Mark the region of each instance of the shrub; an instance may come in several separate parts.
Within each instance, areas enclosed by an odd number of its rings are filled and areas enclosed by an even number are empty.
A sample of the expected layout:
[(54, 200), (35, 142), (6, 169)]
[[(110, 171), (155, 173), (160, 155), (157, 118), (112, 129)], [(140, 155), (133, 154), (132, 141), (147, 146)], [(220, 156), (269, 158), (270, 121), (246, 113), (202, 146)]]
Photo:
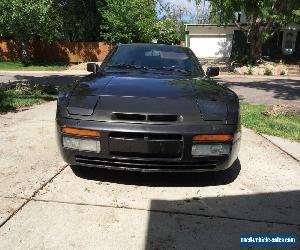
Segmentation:
[(248, 66), (246, 71), (245, 74), (250, 75), (254, 74), (253, 73), (253, 68), (250, 64), (250, 66)]
[(272, 70), (270, 68), (266, 67), (264, 71), (264, 75), (272, 75)]

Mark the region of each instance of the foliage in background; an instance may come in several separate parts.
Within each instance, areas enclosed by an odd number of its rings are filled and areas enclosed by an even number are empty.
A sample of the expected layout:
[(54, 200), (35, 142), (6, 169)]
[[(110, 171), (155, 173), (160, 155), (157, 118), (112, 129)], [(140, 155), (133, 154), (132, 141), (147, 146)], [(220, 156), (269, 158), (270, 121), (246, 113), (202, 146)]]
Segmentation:
[(12, 37), (18, 40), (22, 41), (26, 41), (33, 38), (37, 37), (46, 38), (57, 38), (61, 37), (61, 30), (62, 20), (57, 12), (59, 12), (53, 0), (0, 0), (0, 37)]
[(177, 44), (180, 42), (180, 26), (178, 27), (176, 20), (168, 16), (157, 22), (156, 27), (155, 37), (158, 41), (159, 43), (172, 44), (172, 43)]
[(201, 24), (210, 23), (217, 23), (218, 16), (217, 15), (216, 16), (214, 12), (210, 11), (211, 7), (211, 5), (209, 1), (203, 0), (187, 0), (190, 2), (194, 2), (195, 6), (195, 18), (194, 16), (195, 21), (193, 22)]
[(156, 10), (155, 12), (156, 0), (107, 0), (107, 8), (102, 11), (102, 16), (105, 23), (101, 26), (103, 30), (101, 35), (109, 41), (113, 43), (117, 43), (144, 42), (150, 42), (154, 38), (156, 21)]
[(0, 0), (0, 37), (13, 38), (20, 41), (27, 41), (34, 38), (65, 40), (66, 41), (98, 41), (99, 39), (100, 25), (102, 20), (100, 11), (106, 7), (106, 0)]
[(300, 9), (296, 9), (292, 11), (293, 18), (296, 23), (299, 23), (300, 21)]
[[(73, 42), (84, 41), (88, 42), (93, 41), (107, 40), (112, 43), (147, 42), (151, 42), (154, 38), (164, 43), (179, 43), (180, 39), (184, 39), (184, 33), (182, 17), (185, 13), (178, 5), (163, 4), (161, 0), (0, 0), (0, 38), (10, 38), (21, 41), (22, 48), (22, 62), (29, 62), (29, 45), (28, 41), (35, 39), (58, 40), (69, 41)], [(161, 2), (161, 7), (157, 7), (159, 2)]]
[(28, 60), (28, 40), (35, 38), (39, 38), (52, 39), (61, 38), (61, 34), (62, 20), (59, 14), (59, 11), (53, 0), (0, 0), (0, 37), (10, 37), (20, 41), (22, 45), (22, 54), (24, 62)]
[(180, 41), (185, 41), (185, 24), (188, 23), (183, 17), (192, 16), (192, 13), (185, 7), (181, 5), (166, 1), (162, 0), (157, 0), (157, 5), (156, 9), (158, 17), (158, 21), (156, 27), (156, 39), (160, 42), (164, 42), (169, 44), (173, 43), (176, 44), (180, 44)]
[(59, 13), (62, 19), (62, 29), (63, 35), (62, 39), (66, 41), (86, 41), (84, 42), (98, 41), (100, 32), (100, 25), (103, 21), (101, 17), (101, 10), (105, 8), (106, 4), (106, 0), (55, 0), (59, 10)]
[(38, 104), (52, 100), (56, 100), (57, 91), (54, 87), (48, 86), (38, 85), (34, 85), (27, 83), (19, 83), (14, 85), (10, 85), (6, 87), (0, 87), (0, 113), (2, 113), (15, 110), (19, 108), (30, 106), (34, 104)]
[(282, 114), (272, 114), (268, 116), (264, 115), (267, 109), (267, 105), (252, 105), (248, 103), (241, 102), (241, 121), (244, 126), (255, 130), (256, 132), (271, 135), (277, 136), (294, 140), (300, 141), (300, 116), (294, 116)]
[[(234, 23), (247, 34), (247, 39), (250, 46), (250, 57), (252, 62), (256, 62), (260, 57), (262, 52), (262, 47), (264, 40), (273, 36), (278, 30), (289, 22), (300, 20), (299, 19), (300, 1), (290, 0), (253, 0), (249, 1), (241, 0), (211, 0), (212, 12), (214, 12), (214, 16), (219, 16), (219, 23), (223, 24)], [(236, 15), (238, 12), (242, 12), (246, 15), (248, 28), (247, 30), (238, 23), (236, 21)]]

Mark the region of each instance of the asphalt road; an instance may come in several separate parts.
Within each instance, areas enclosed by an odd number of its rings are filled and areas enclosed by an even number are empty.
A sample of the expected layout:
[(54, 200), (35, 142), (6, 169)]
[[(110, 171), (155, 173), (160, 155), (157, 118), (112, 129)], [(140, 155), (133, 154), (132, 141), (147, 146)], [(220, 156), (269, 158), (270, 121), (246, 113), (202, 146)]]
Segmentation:
[[(300, 77), (256, 77), (250, 76), (222, 75), (215, 78), (218, 82), (232, 89), (239, 95), (240, 99), (252, 103), (262, 103), (269, 104), (288, 103), (296, 101), (300, 101)], [(64, 84), (72, 82), (75, 80), (79, 80), (88, 73), (84, 71), (45, 72), (24, 72), (20, 71), (16, 72), (8, 72), (0, 71), (0, 84), (5, 83), (21, 81), (30, 81), (30, 82), (60, 86)]]
[(243, 129), (241, 149), (239, 155), (239, 161), (228, 171), (216, 174), (144, 174), (90, 170), (81, 171), (75, 168), (73, 170), (61, 160), (56, 144), (54, 130), (55, 102), (50, 102), (25, 111), (0, 115), (0, 249), (220, 249), (239, 249), (239, 234), (293, 234), (300, 237), (300, 163), (266, 140), (249, 129)]
[(84, 76), (88, 74), (88, 72), (84, 71), (0, 71), (0, 83), (5, 84), (15, 82), (29, 82), (43, 84), (47, 84), (59, 86), (65, 84), (67, 84), (74, 81), (75, 80), (79, 80)]
[(265, 77), (243, 76), (236, 76), (220, 76), (215, 79), (221, 84), (230, 88), (238, 94), (240, 99), (250, 103), (265, 104), (274, 104), (285, 103), (283, 104), (291, 103), (296, 101), (300, 101), (300, 77)]

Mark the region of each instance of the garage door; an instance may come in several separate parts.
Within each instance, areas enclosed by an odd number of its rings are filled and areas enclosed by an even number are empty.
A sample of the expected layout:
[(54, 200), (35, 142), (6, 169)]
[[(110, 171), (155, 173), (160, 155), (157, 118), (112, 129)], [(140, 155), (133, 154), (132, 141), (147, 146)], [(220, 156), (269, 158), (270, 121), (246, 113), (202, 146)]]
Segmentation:
[(230, 57), (232, 46), (232, 39), (233, 35), (232, 34), (228, 34), (226, 35), (204, 35), (190, 36), (190, 47), (196, 55), (196, 56), (200, 58), (215, 57)]

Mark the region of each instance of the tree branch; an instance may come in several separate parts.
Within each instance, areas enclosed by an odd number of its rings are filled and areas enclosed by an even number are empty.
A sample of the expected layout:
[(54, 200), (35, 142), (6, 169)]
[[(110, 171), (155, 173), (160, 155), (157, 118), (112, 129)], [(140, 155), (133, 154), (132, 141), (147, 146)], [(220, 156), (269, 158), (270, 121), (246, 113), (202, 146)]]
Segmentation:
[[(287, 1), (288, 0), (277, 0), (273, 5), (272, 7), (272, 11), (275, 12), (280, 13), (286, 5)], [(271, 27), (274, 21), (273, 19), (270, 19), (264, 27), (264, 31), (270, 31), (271, 29)]]
[(235, 20), (234, 22), (237, 27), (241, 30), (245, 32), (247, 31), (247, 30), (243, 28), (240, 24), (241, 23), (239, 23)]

